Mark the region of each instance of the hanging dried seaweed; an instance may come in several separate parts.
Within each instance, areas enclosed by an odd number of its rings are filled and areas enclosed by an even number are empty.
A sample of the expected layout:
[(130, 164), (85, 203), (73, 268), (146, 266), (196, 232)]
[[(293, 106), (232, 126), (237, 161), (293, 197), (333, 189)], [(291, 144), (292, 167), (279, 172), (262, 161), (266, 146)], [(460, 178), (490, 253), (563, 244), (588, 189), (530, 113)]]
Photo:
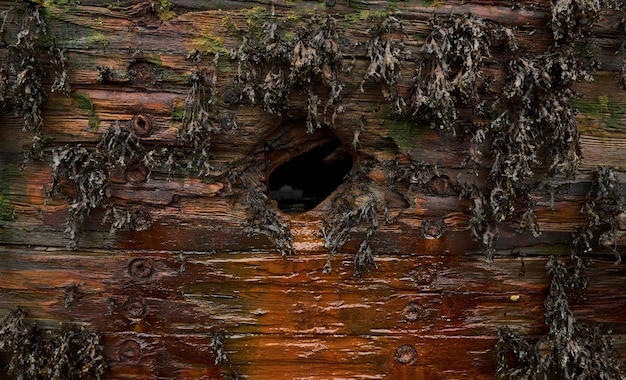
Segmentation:
[(472, 235), (480, 244), (482, 252), (486, 257), (488, 262), (492, 262), (495, 252), (495, 248), (499, 235), (499, 231), (496, 218), (490, 205), (494, 201), (488, 202), (483, 190), (473, 184), (462, 185), (459, 197), (470, 200), (471, 204), (470, 207), (471, 215), (468, 221)]
[(343, 248), (351, 234), (357, 227), (363, 224), (367, 225), (364, 239), (363, 239), (355, 256), (355, 276), (361, 276), (364, 271), (368, 271), (376, 267), (369, 241), (379, 226), (379, 214), (383, 213), (385, 221), (389, 219), (389, 210), (380, 192), (375, 191), (375, 184), (367, 176), (374, 162), (364, 162), (350, 173), (340, 190), (331, 200), (332, 208), (332, 214), (325, 220), (321, 229), (324, 246), (328, 251), (328, 259), (323, 269), (323, 273), (330, 273), (332, 269), (331, 259)]
[[(285, 38), (285, 31), (277, 25), (276, 20), (272, 18), (264, 22), (250, 20), (248, 32), (244, 34), (242, 43), (238, 49), (231, 50), (231, 59), (238, 59), (238, 67), (234, 82), (240, 97), (239, 101), (256, 105), (258, 97), (262, 99), (262, 105), (265, 111), (274, 114), (279, 114), (287, 110), (287, 101), (290, 89), (288, 76), (281, 70), (275, 71), (274, 67), (288, 66), (293, 57), (294, 40)], [(263, 82), (258, 84), (262, 77)]]
[(572, 42), (582, 35), (583, 30), (590, 30), (594, 22), (598, 20), (603, 9), (624, 9), (624, 2), (620, 0), (557, 0), (552, 2), (551, 11), (552, 16), (550, 25), (552, 29), (555, 42), (562, 44), (568, 44)]
[[(39, 37), (47, 35), (47, 27), (42, 14), (42, 6), (34, 2), (22, 0), (17, 2), (12, 8), (6, 11), (0, 29), (3, 33), (9, 11), (19, 14), (20, 29), (15, 38), (15, 42), (8, 45), (8, 58), (0, 64), (0, 104), (2, 109), (12, 109), (15, 115), (23, 120), (23, 131), (33, 133), (31, 151), (26, 153), (26, 158), (42, 158), (45, 140), (42, 134), (43, 121), (42, 112), (47, 93), (43, 86), (43, 78), (48, 74), (46, 67), (51, 67), (55, 76), (50, 91), (67, 94), (71, 91), (67, 78), (67, 61), (64, 50), (59, 48), (54, 44), (48, 48), (43, 47)], [(44, 56), (48, 56), (48, 61), (44, 61)]]
[(507, 83), (502, 96), (496, 101), (495, 108), (499, 110), (498, 115), (491, 124), (494, 136), (491, 144), (494, 157), (491, 173), (492, 178), (502, 179), (504, 186), (514, 188), (521, 182), (533, 176), (533, 165), (539, 164), (540, 152), (546, 152), (550, 172), (555, 173), (565, 173), (570, 176), (576, 171), (581, 160), (579, 132), (570, 103), (575, 94), (570, 87), (579, 80), (591, 80), (589, 74), (582, 69), (572, 50), (568, 48), (551, 49), (541, 56), (530, 59), (515, 57), (508, 63)]
[(321, 127), (321, 121), (319, 115), (318, 106), (321, 102), (320, 95), (314, 92), (314, 86), (322, 84), (328, 88), (328, 94), (322, 115), (327, 115), (329, 109), (333, 109), (329, 120), (326, 116), (322, 122), (333, 126), (337, 115), (343, 111), (343, 106), (341, 102), (341, 96), (344, 86), (338, 76), (341, 70), (342, 54), (339, 48), (338, 42), (337, 21), (330, 15), (320, 20), (315, 15), (310, 18), (307, 24), (302, 30), (296, 40), (290, 64), (290, 72), (289, 76), (290, 86), (302, 86), (307, 96), (307, 132), (312, 133), (316, 129)]
[(483, 65), (491, 59), (490, 47), (497, 42), (498, 37), (504, 40), (513, 51), (516, 47), (511, 31), (496, 24), (468, 15), (453, 16), (449, 19), (434, 18), (431, 23), (431, 32), (422, 46), (417, 64), (416, 73), (413, 79), (413, 90), (410, 101), (411, 112), (417, 123), (426, 122), (431, 128), (443, 131), (450, 135), (456, 135), (457, 103), (479, 103), (477, 83), (482, 74), (481, 70)]
[(103, 224), (110, 224), (110, 234), (112, 235), (120, 231), (146, 231), (152, 224), (150, 213), (145, 209), (139, 207), (127, 206), (108, 205), (102, 221)]
[(237, 173), (231, 173), (231, 180), (239, 185), (243, 191), (244, 203), (249, 214), (245, 226), (246, 229), (250, 235), (260, 233), (266, 235), (272, 242), (283, 257), (295, 253), (293, 246), (293, 237), (289, 225), (283, 219), (277, 210), (277, 205), (270, 200), (267, 195), (267, 188), (264, 182), (261, 181), (262, 175), (257, 169), (251, 167)]
[(320, 230), (323, 240), (324, 246), (328, 251), (329, 255), (323, 270), (327, 274), (332, 270), (331, 263), (333, 258), (344, 246), (352, 234), (360, 229), (364, 229), (364, 235), (354, 258), (354, 274), (358, 277), (376, 267), (373, 251), (370, 244), (372, 238), (382, 223), (391, 223), (395, 217), (414, 202), (414, 192), (425, 191), (426, 185), (438, 172), (434, 166), (414, 161), (410, 156), (400, 155), (394, 159), (380, 163), (373, 159), (365, 159), (353, 168), (331, 200), (331, 206)]
[(209, 151), (212, 135), (221, 132), (221, 127), (219, 123), (213, 123), (215, 116), (211, 107), (215, 101), (216, 95), (217, 67), (219, 54), (215, 54), (211, 67), (208, 71), (200, 69), (197, 65), (201, 60), (201, 54), (197, 51), (188, 57), (196, 62), (196, 70), (188, 77), (191, 87), (187, 96), (181, 125), (177, 137), (183, 142), (191, 145), (191, 154), (187, 165), (188, 169), (195, 171), (201, 177), (210, 175), (212, 171)]
[(553, 376), (560, 379), (626, 379), (623, 362), (615, 347), (609, 332), (604, 332), (598, 325), (590, 325), (577, 321), (569, 308), (566, 291), (569, 287), (568, 278), (569, 274), (564, 263), (551, 256), (546, 266), (548, 272), (552, 277), (548, 294), (545, 304), (545, 322), (548, 327), (548, 333), (533, 344), (518, 336), (507, 327), (499, 328), (497, 346), (498, 356), (497, 377), (501, 379), (523, 379), (534, 380)]
[[(343, 112), (341, 97), (344, 86), (339, 77), (341, 69), (342, 55), (337, 42), (339, 38), (335, 19), (330, 16), (321, 18), (313, 14), (303, 28), (299, 29), (295, 37), (286, 38), (285, 20), (272, 20), (264, 22), (261, 28), (251, 26), (240, 47), (231, 53), (231, 57), (239, 59), (238, 70), (235, 81), (241, 100), (253, 104), (262, 99), (261, 105), (267, 113), (285, 115), (289, 112), (289, 98), (293, 89), (299, 89), (306, 97), (307, 131), (311, 133), (324, 124), (333, 125), (338, 114)], [(321, 85), (328, 89), (327, 96), (323, 96), (317, 90)], [(321, 113), (318, 108), (323, 102), (325, 107)], [(289, 67), (289, 71), (282, 71), (281, 66)]]
[(237, 380), (247, 378), (244, 376), (240, 375), (238, 371), (228, 357), (226, 353), (225, 348), (226, 333), (222, 330), (219, 330), (211, 334), (211, 341), (210, 346), (215, 356), (214, 364), (217, 366), (224, 366), (224, 365), (228, 367), (228, 372), (224, 371), (222, 374), (222, 378), (229, 380)]
[(410, 56), (402, 41), (395, 41), (389, 36), (394, 33), (404, 33), (404, 27), (399, 19), (390, 14), (382, 20), (378, 22), (376, 26), (369, 29), (370, 38), (366, 41), (367, 52), (370, 62), (365, 75), (360, 84), (361, 92), (364, 92), (363, 86), (367, 81), (372, 79), (377, 82), (384, 82), (388, 88), (383, 89), (383, 95), (385, 99), (391, 102), (391, 108), (394, 113), (403, 113), (406, 107), (405, 100), (398, 93), (398, 84), (401, 78), (401, 61), (406, 59)]
[(106, 363), (100, 338), (98, 334), (73, 325), (63, 325), (60, 329), (47, 331), (40, 330), (36, 323), (32, 324), (26, 322), (24, 309), (17, 309), (5, 316), (0, 326), (0, 351), (9, 354), (8, 372), (18, 380), (35, 379), (101, 379), (106, 371)]
[[(72, 146), (68, 145), (54, 149), (52, 153), (52, 170), (54, 181), (48, 194), (60, 193), (70, 199), (68, 214), (65, 231), (70, 240), (67, 247), (75, 248), (78, 242), (81, 229), (86, 217), (90, 214), (91, 210), (102, 206), (109, 197), (109, 173), (116, 168), (124, 168), (134, 161), (142, 159), (144, 150), (134, 133), (128, 129), (120, 126), (118, 122), (109, 127), (93, 150), (88, 149), (80, 145)], [(122, 220), (114, 220), (112, 228), (117, 229), (128, 225)], [(123, 213), (108, 213), (105, 217), (107, 221), (115, 215), (126, 218)]]

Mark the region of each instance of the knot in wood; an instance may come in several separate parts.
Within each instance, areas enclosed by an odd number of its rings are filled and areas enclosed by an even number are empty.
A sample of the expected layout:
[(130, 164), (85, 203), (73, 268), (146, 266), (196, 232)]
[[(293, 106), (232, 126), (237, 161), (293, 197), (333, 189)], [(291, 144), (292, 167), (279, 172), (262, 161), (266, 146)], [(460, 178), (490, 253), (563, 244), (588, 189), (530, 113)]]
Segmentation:
[(411, 273), (414, 283), (420, 286), (431, 286), (435, 281), (437, 277), (437, 269), (432, 267), (423, 267), (421, 266)]
[(221, 121), (221, 127), (222, 129), (227, 131), (236, 128), (237, 124), (235, 117), (231, 114), (230, 113), (226, 113), (222, 116)]
[(395, 358), (398, 363), (405, 365), (409, 365), (414, 363), (417, 359), (417, 351), (412, 345), (406, 344), (398, 347), (395, 352)]

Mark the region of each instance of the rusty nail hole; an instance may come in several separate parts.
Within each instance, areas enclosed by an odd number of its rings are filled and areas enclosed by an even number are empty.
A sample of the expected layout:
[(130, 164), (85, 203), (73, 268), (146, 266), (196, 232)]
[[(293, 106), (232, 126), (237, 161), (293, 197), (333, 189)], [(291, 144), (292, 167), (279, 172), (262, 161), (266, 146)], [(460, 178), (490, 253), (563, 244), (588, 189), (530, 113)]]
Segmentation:
[(138, 114), (133, 117), (133, 129), (136, 135), (140, 137), (146, 136), (150, 134), (152, 127), (152, 122), (150, 117), (142, 114)]
[(395, 358), (400, 364), (407, 365), (412, 364), (416, 361), (417, 357), (417, 352), (415, 348), (411, 345), (407, 344), (400, 346), (396, 349), (395, 354)]
[(422, 233), (425, 239), (437, 239), (442, 236), (445, 229), (445, 223), (441, 220), (437, 219), (431, 220), (432, 219), (427, 219), (422, 221)]
[(154, 64), (140, 60), (134, 62), (129, 66), (127, 71), (131, 81), (131, 83), (139, 85), (152, 85), (156, 82), (157, 78), (156, 72), (156, 68)]
[(136, 162), (129, 165), (126, 170), (125, 173), (126, 180), (132, 184), (137, 184), (142, 183), (146, 181), (148, 174), (148, 170), (142, 163)]
[(125, 314), (128, 318), (133, 320), (142, 319), (147, 313), (147, 308), (145, 304), (140, 300), (132, 299), (127, 301), (124, 306)]
[(233, 115), (229, 114), (230, 113), (225, 113), (222, 117), (221, 122), (221, 126), (223, 130), (229, 130), (233, 129), (237, 127), (237, 123), (236, 120)]
[(230, 105), (237, 104), (239, 103), (240, 99), (240, 94), (238, 90), (234, 88), (230, 87), (232, 88), (228, 88), (223, 92), (222, 97), (222, 99), (225, 103)]
[(143, 279), (148, 278), (152, 275), (153, 271), (153, 266), (151, 262), (145, 259), (133, 259), (129, 265), (129, 273), (133, 278)]
[(423, 307), (414, 301), (410, 301), (405, 307), (403, 311), (404, 319), (408, 322), (414, 322), (419, 320), (424, 317), (424, 311)]
[(436, 176), (431, 178), (427, 185), (428, 189), (434, 194), (439, 195), (449, 195), (452, 191), (452, 182), (448, 176), (444, 175)]
[(413, 274), (413, 278), (414, 282), (418, 285), (424, 286), (428, 286), (432, 285), (435, 280), (437, 276), (436, 269), (432, 268), (420, 267)]
[(141, 349), (140, 344), (133, 340), (127, 340), (122, 342), (119, 349), (119, 355), (121, 360), (131, 360), (139, 358), (141, 355)]

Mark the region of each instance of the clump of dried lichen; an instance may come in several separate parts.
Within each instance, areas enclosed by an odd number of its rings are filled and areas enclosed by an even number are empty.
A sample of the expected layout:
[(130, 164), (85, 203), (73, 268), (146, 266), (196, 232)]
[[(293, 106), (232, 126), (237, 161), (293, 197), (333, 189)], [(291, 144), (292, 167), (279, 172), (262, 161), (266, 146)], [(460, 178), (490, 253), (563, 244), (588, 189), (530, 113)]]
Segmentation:
[(569, 274), (564, 264), (553, 256), (549, 260), (546, 267), (552, 279), (545, 305), (545, 322), (548, 327), (548, 333), (534, 344), (517, 335), (507, 327), (499, 328), (497, 346), (498, 356), (497, 377), (503, 379), (526, 379), (531, 380), (555, 376), (561, 379), (626, 379), (624, 372), (624, 365), (610, 335), (604, 332), (597, 326), (591, 326), (577, 321), (569, 307), (566, 291), (569, 287)]
[(17, 309), (7, 315), (0, 325), (0, 351), (4, 352), (9, 354), (8, 372), (18, 380), (27, 379), (101, 379), (106, 369), (106, 363), (99, 335), (83, 328), (72, 325), (64, 325), (58, 330), (41, 331), (37, 325), (25, 321), (25, 310)]

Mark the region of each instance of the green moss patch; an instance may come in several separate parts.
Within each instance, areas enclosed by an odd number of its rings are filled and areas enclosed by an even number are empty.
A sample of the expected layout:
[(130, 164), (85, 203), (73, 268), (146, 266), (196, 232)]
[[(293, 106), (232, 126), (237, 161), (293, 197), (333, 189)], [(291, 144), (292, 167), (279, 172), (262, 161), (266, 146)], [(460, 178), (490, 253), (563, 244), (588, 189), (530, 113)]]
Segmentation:
[(588, 118), (596, 119), (600, 120), (603, 125), (608, 128), (619, 128), (623, 126), (622, 116), (626, 113), (626, 107), (617, 102), (611, 97), (607, 95), (601, 95), (597, 97), (595, 102), (587, 101), (583, 99), (576, 99), (572, 101), (572, 106)]
[(88, 118), (88, 125), (91, 130), (95, 131), (99, 128), (100, 120), (95, 111), (94, 105), (90, 97), (87, 93), (79, 93), (75, 95), (75, 99), (77, 100), (79, 108), (87, 114)]

